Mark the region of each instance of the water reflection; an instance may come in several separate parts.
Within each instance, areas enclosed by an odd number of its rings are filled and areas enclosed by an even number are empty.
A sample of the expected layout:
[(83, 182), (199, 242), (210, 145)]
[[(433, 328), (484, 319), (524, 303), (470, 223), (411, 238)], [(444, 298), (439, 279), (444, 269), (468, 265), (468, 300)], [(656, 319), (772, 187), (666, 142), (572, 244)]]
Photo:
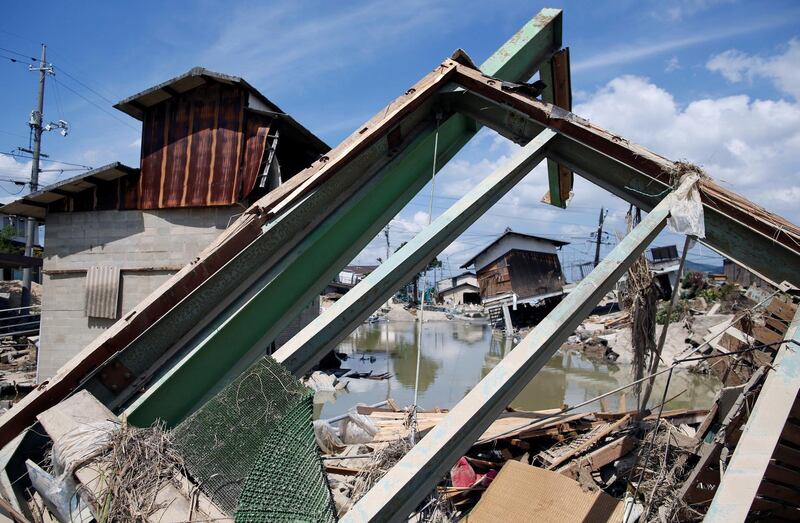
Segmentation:
[[(511, 341), (494, 336), (487, 324), (459, 322), (432, 322), (423, 325), (419, 401), (421, 408), (451, 408), (500, 362), (513, 348)], [(418, 347), (419, 324), (414, 321), (361, 325), (339, 345), (338, 350), (350, 355), (344, 366), (362, 371), (389, 372), (393, 377), (384, 381), (351, 380), (347, 391), (338, 394), (335, 401), (316, 406), (317, 416), (328, 417), (342, 413), (355, 404), (362, 403), (369, 404), (393, 397), (401, 407), (412, 403)], [(512, 403), (513, 407), (529, 410), (555, 408), (565, 404), (574, 405), (630, 382), (631, 370), (629, 366), (590, 361), (579, 354), (565, 353), (558, 351)], [(668, 397), (683, 393), (668, 404), (668, 408), (705, 408), (709, 406), (719, 385), (715, 379), (677, 371), (671, 382)], [(667, 374), (658, 377), (652, 397), (655, 404), (660, 401)], [(620, 395), (609, 397), (606, 405), (611, 409), (620, 408)], [(635, 408), (632, 395), (628, 392), (626, 408)], [(597, 410), (601, 407), (596, 403), (583, 408), (587, 411)]]

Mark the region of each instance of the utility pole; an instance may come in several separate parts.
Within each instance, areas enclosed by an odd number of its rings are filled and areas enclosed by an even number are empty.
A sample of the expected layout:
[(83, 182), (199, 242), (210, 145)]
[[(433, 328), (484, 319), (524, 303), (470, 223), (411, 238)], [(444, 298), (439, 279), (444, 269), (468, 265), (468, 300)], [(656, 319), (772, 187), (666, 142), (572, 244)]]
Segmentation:
[(387, 261), (390, 256), (390, 244), (389, 233), (390, 227), (387, 223), (387, 225), (384, 230), (384, 233), (386, 241), (386, 256), (385, 261), (386, 259)]
[(596, 234), (596, 246), (594, 262), (594, 267), (597, 267), (600, 261), (600, 246), (602, 241), (603, 225), (606, 214), (603, 207), (601, 207), (599, 218), (598, 227)]
[[(35, 192), (38, 188), (39, 167), (41, 150), (43, 112), (45, 83), (47, 73), (52, 73), (52, 69), (46, 63), (46, 45), (42, 44), (40, 64), (38, 68), (29, 67), (30, 71), (39, 71), (39, 82), (37, 102), (37, 107), (31, 114), (30, 124), (33, 134), (33, 149), (30, 184), (30, 191)], [(26, 227), (26, 239), (24, 255), (30, 257), (32, 253), (37, 225), (37, 219), (28, 216)], [(29, 306), (31, 302), (31, 289), (32, 267), (23, 267), (22, 306)]]

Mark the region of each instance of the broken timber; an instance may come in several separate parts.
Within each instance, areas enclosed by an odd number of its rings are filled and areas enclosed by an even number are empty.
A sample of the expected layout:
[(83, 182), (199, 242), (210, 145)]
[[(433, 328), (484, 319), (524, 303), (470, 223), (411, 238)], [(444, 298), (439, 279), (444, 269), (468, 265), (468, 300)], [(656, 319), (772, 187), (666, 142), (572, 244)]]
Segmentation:
[[(768, 491), (770, 485), (768, 468), (780, 467), (782, 460), (778, 453), (778, 447), (788, 431), (798, 431), (797, 414), (798, 394), (800, 390), (800, 341), (800, 309), (799, 307), (786, 334), (787, 342), (781, 345), (750, 415), (728, 466), (723, 475), (705, 519), (709, 522), (734, 522), (745, 521), (749, 513), (766, 493), (767, 498), (781, 498), (783, 494)], [(796, 491), (798, 475), (795, 471), (789, 483), (794, 485), (794, 510), (782, 508), (793, 514), (793, 518), (800, 516), (797, 504), (800, 498)], [(780, 479), (773, 491), (782, 491)], [(796, 470), (800, 463), (789, 464)], [(800, 444), (800, 437), (793, 444)]]

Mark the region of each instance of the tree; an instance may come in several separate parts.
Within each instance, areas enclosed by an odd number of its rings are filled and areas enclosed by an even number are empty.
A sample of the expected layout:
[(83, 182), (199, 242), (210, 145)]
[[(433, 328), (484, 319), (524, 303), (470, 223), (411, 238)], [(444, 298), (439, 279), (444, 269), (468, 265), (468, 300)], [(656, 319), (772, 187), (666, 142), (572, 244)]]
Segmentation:
[[(409, 284), (412, 286), (412, 290), (409, 302), (413, 304), (418, 304), (419, 286), (419, 281), (425, 272), (442, 267), (442, 262), (436, 257), (434, 257), (423, 270), (416, 274)], [(397, 252), (408, 242), (404, 242), (394, 251)]]
[(17, 245), (12, 242), (15, 232), (14, 228), (7, 226), (0, 230), (0, 252), (11, 254), (24, 254), (24, 247)]

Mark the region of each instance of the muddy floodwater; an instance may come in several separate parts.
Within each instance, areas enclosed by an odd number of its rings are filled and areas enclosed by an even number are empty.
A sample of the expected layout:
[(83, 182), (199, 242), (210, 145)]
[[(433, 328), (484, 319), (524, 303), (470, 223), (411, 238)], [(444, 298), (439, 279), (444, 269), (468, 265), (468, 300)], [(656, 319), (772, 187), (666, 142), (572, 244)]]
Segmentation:
[[(351, 379), (347, 389), (327, 397), (317, 395), (315, 409), (316, 417), (328, 418), (343, 413), (358, 403), (372, 404), (392, 397), (402, 407), (413, 403), (419, 328), (419, 322), (386, 322), (361, 325), (336, 350), (349, 355), (342, 367), (375, 374), (390, 373), (392, 377), (386, 380)], [(514, 348), (511, 341), (494, 334), (488, 324), (457, 321), (425, 323), (423, 329), (419, 389), (419, 405), (421, 409), (452, 408)], [(512, 407), (527, 410), (537, 410), (577, 404), (631, 382), (631, 366), (592, 361), (580, 354), (558, 351), (512, 403)], [(720, 385), (715, 378), (675, 370), (666, 397), (673, 398), (665, 408), (709, 408)], [(605, 405), (609, 410), (618, 410), (621, 400), (628, 409), (635, 408), (635, 399), (629, 391), (623, 399), (619, 394), (607, 398)], [(660, 404), (667, 373), (657, 378), (651, 404)], [(597, 402), (580, 409), (584, 411), (600, 411), (601, 405)]]

